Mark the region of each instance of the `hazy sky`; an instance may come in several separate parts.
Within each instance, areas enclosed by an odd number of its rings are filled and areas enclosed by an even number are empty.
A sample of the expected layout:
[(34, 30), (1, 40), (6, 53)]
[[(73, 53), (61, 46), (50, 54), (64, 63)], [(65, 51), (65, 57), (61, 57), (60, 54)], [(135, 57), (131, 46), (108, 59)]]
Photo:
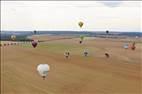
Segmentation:
[[(99, 31), (105, 30), (118, 31), (141, 31), (142, 13), (142, 2), (140, 1), (1, 1), (1, 30), (53, 30), (76, 30)], [(79, 28), (78, 23), (79, 21), (83, 21), (84, 25), (82, 29)]]

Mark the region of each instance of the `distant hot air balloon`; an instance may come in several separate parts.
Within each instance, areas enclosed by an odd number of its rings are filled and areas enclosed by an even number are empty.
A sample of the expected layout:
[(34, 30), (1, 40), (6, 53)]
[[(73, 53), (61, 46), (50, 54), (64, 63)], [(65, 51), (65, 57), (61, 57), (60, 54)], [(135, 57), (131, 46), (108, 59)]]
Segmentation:
[(80, 39), (79, 43), (81, 44), (82, 42)]
[(84, 56), (88, 56), (88, 52), (89, 54), (88, 50), (89, 49), (85, 50), (84, 49), (84, 54), (83, 52)]
[(80, 35), (80, 39), (79, 43), (81, 44), (83, 41), (85, 37), (84, 35)]
[(37, 47), (38, 41), (34, 41), (36, 40), (32, 41), (32, 45), (35, 49), (36, 45)]
[(137, 47), (133, 46), (131, 48), (132, 50), (136, 50), (134, 49)]
[(106, 51), (105, 55), (108, 59), (110, 56)]
[(64, 56), (68, 59), (70, 55), (70, 52), (68, 51), (67, 50), (64, 54)]
[(84, 24), (81, 20), (78, 24), (81, 29)]
[(16, 35), (11, 35), (11, 39), (14, 40), (16, 39)]
[(136, 36), (135, 39), (136, 37), (136, 39), (140, 37)]
[(109, 32), (110, 31), (106, 30), (106, 34), (109, 34)]
[(127, 48), (129, 47), (127, 43), (125, 44), (124, 44), (123, 48), (125, 49), (129, 49)]
[(40, 76), (42, 76), (43, 79), (45, 79), (48, 74), (49, 70), (50, 70), (50, 66), (47, 64), (40, 64), (37, 66), (37, 70)]
[[(84, 24), (81, 20), (80, 22), (78, 22), (79, 27), (82, 28)], [(82, 39), (78, 42), (81, 44), (83, 42), (84, 36), (80, 36), (80, 39)]]
[(82, 41), (84, 40), (85, 36), (83, 35), (81, 35), (80, 38)]
[(38, 31), (34, 30), (34, 34), (38, 33), (36, 32)]
[(133, 50), (135, 50), (136, 46), (135, 48), (135, 42), (133, 42), (131, 48)]

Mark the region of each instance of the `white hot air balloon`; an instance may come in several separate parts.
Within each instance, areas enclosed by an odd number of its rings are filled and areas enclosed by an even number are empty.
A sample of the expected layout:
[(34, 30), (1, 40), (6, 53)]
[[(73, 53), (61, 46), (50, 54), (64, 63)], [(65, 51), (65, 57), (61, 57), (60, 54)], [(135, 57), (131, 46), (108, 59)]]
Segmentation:
[(39, 75), (43, 77), (44, 80), (46, 76), (47, 76), (50, 69), (49, 65), (47, 64), (40, 64), (37, 66), (37, 70), (39, 74)]
[(16, 39), (16, 35), (11, 35), (11, 39), (14, 40)]
[(68, 59), (70, 55), (70, 52), (69, 51), (65, 51), (64, 56)]
[(137, 36), (134, 38), (138, 39), (140, 37)]
[(85, 49), (83, 53), (85, 55), (83, 56), (88, 56), (89, 52), (88, 49)]
[(128, 47), (129, 47), (127, 43), (126, 44), (125, 43), (123, 47), (125, 48), (123, 49), (128, 49)]

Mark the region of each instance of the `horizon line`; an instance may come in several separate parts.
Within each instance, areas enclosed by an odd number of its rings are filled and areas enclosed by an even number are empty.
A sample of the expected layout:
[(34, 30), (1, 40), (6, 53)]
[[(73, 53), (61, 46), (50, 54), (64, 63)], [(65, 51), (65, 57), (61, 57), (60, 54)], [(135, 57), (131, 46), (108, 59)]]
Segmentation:
[[(94, 31), (90, 30), (86, 31), (88, 30), (0, 30), (0, 32), (32, 32), (36, 31), (39, 32), (37, 31), (42, 32), (106, 32), (107, 30), (102, 31), (104, 30), (98, 30)], [(107, 31), (114, 32), (138, 32), (142, 33), (141, 29), (140, 31), (122, 31), (124, 30), (119, 31), (109, 30)]]

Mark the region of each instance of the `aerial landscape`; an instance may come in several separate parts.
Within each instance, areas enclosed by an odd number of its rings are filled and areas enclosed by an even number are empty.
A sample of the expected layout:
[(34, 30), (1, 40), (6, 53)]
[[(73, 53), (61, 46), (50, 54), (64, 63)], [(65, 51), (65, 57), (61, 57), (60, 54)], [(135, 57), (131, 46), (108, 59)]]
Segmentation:
[[(0, 33), (1, 37), (0, 39), (1, 83), (1, 94), (142, 94), (142, 69), (141, 71), (142, 63), (142, 34), (140, 24), (140, 16), (139, 9), (142, 7), (138, 6), (141, 2), (140, 1), (134, 2), (125, 1), (123, 2), (103, 2), (99, 3), (95, 1), (86, 1), (86, 3), (80, 1), (76, 2), (72, 1), (68, 2), (59, 1), (49, 2), (40, 1), (36, 2), (30, 2), (22, 1), (24, 2), (12, 1), (2, 1), (2, 28)], [(99, 13), (101, 12), (96, 12), (98, 7), (104, 11), (106, 11), (102, 18), (96, 15), (95, 13)], [(88, 22), (93, 20), (89, 18), (91, 14), (95, 17), (98, 17), (93, 28), (94, 22)], [(110, 20), (109, 25), (106, 25), (106, 22), (101, 24), (101, 19), (105, 21)], [(24, 15), (31, 10), (32, 12), (28, 19), (27, 16)], [(74, 13), (78, 13), (78, 15), (69, 15), (70, 12)], [(81, 17), (73, 22), (74, 17), (75, 17)], [(33, 16), (37, 11), (39, 12), (38, 16)], [(89, 12), (90, 9), (94, 9), (94, 13)], [(123, 11), (121, 16), (119, 9)], [(30, 10), (25, 11), (24, 7)], [(51, 22), (50, 18), (54, 18)], [(33, 23), (35, 25), (28, 26)], [(125, 17), (131, 14), (128, 18)], [(117, 10), (118, 15), (115, 14)], [(54, 14), (59, 15), (59, 16), (52, 15)], [(133, 23), (128, 22), (131, 20)], [(111, 14), (105, 14), (107, 12)], [(88, 14), (88, 16), (82, 16)], [(67, 22), (71, 20), (71, 23)], [(54, 21), (57, 24), (53, 24)], [(126, 9), (123, 10), (124, 6)], [(64, 13), (64, 11), (69, 13)], [(28, 20), (31, 18), (33, 20)], [(122, 19), (126, 18), (126, 20)], [(36, 8), (37, 10), (33, 9)], [(103, 14), (96, 14), (99, 15)]]

